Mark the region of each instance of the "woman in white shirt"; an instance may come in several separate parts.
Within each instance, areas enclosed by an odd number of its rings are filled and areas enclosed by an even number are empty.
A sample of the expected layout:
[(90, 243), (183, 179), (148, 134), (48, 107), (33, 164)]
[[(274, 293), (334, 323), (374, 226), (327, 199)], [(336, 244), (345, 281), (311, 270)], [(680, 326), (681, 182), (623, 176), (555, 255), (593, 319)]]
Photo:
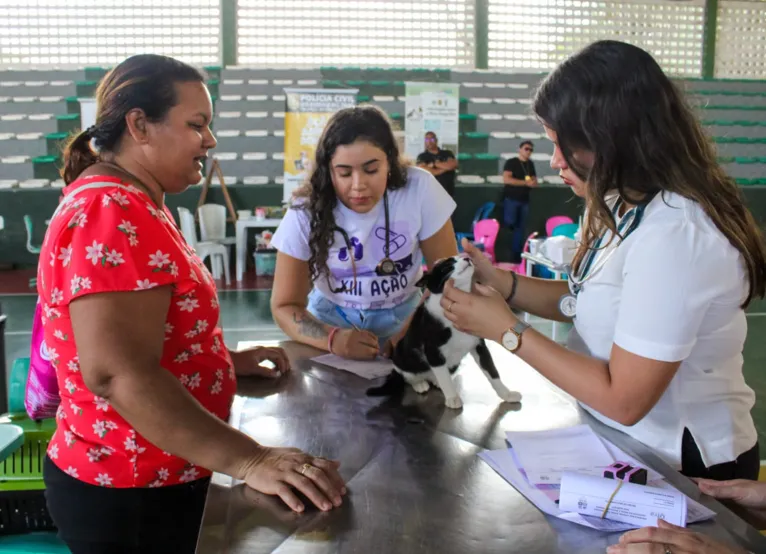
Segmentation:
[(457, 254), (457, 246), (450, 218), (457, 205), (430, 173), (402, 162), (390, 121), (383, 111), (373, 106), (360, 106), (339, 111), (330, 118), (317, 145), (314, 170), (306, 185), (296, 192), (292, 205), (272, 239), (272, 244), (278, 251), (271, 308), (278, 325), (290, 338), (345, 357), (363, 359), (375, 357), (402, 334), (421, 297), (416, 284), (422, 275), (423, 258), (430, 267), (436, 260)]
[[(575, 193), (586, 200), (584, 231), (568, 282), (528, 278), (493, 269), (472, 248), (466, 248), (477, 262), (480, 284), (472, 295), (447, 287), (442, 304), (451, 320), (471, 333), (500, 342), (573, 397), (597, 419), (640, 440), (688, 476), (718, 479), (757, 478), (759, 466), (757, 435), (750, 413), (755, 396), (742, 377), (742, 352), (747, 330), (744, 308), (755, 297), (764, 295), (766, 284), (766, 254), (760, 230), (745, 205), (739, 189), (717, 164), (715, 151), (683, 97), (649, 54), (629, 44), (606, 41), (594, 43), (559, 66), (544, 82), (534, 98), (534, 110), (555, 146), (551, 164)], [(505, 300), (513, 307), (549, 319), (575, 322), (566, 349), (519, 322)]]

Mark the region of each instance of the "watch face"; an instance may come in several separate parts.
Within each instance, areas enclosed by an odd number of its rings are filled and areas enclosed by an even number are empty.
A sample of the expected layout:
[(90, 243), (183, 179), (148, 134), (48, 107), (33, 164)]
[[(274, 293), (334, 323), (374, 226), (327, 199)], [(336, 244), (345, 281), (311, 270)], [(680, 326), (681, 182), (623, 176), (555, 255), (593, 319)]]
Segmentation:
[(518, 348), (519, 344), (519, 338), (516, 334), (509, 330), (504, 333), (502, 339), (502, 343), (504, 347), (508, 350), (512, 352)]

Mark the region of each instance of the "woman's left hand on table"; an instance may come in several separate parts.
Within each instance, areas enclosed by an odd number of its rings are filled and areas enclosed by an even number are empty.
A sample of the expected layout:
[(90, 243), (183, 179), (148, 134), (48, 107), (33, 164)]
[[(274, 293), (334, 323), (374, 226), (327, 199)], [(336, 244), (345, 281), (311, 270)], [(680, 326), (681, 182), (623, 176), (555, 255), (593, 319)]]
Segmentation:
[[(238, 376), (255, 376), (275, 379), (279, 377), (290, 370), (290, 362), (283, 348), (258, 346), (238, 352), (231, 352), (232, 359), (234, 364), (235, 372)], [(271, 361), (272, 367), (263, 363)]]
[(476, 283), (472, 293), (467, 293), (454, 287), (454, 283), (450, 280), (445, 286), (441, 302), (445, 315), (459, 330), (475, 336), (490, 340), (500, 341), (502, 334), (516, 323), (517, 319), (499, 292), (490, 287)]
[(661, 521), (658, 527), (646, 527), (624, 534), (620, 539), (619, 544), (611, 546), (607, 549), (607, 554), (745, 554), (745, 552), (737, 547), (723, 544), (708, 536)]

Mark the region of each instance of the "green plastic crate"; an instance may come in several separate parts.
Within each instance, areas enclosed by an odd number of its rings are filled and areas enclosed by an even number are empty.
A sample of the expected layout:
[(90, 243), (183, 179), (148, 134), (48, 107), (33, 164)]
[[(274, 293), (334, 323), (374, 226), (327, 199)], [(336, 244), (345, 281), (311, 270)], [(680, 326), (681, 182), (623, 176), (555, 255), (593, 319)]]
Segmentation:
[(24, 431), (24, 443), (17, 451), (0, 463), (0, 535), (15, 535), (38, 531), (54, 530), (55, 526), (48, 512), (44, 494), (43, 465), (49, 443), (55, 429), (55, 420), (51, 419), (35, 422), (24, 415), (19, 416), (4, 416), (0, 421), (20, 426)]
[(71, 551), (57, 538), (55, 533), (49, 532), (37, 532), (28, 534), (0, 537), (0, 553), (5, 554), (71, 554)]

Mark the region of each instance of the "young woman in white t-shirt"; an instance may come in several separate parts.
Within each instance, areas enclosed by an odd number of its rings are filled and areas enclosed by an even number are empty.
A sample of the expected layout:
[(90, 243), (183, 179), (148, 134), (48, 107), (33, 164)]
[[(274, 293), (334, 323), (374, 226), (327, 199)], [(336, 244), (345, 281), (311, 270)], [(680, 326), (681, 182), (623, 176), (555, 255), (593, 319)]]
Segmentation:
[(402, 334), (421, 297), (419, 289), (415, 285), (422, 275), (423, 258), (430, 267), (436, 260), (457, 254), (457, 246), (450, 218), (457, 205), (430, 173), (402, 162), (390, 121), (383, 111), (373, 106), (360, 106), (339, 111), (330, 118), (317, 145), (314, 170), (306, 185), (297, 191), (292, 204), (271, 241), (278, 252), (271, 305), (277, 324), (290, 338), (345, 357), (360, 359), (372, 358), (384, 351)]
[[(757, 478), (759, 466), (757, 435), (750, 412), (755, 399), (742, 374), (742, 352), (747, 330), (744, 308), (766, 290), (766, 253), (761, 232), (745, 205), (738, 187), (717, 164), (715, 151), (683, 96), (648, 53), (628, 44), (608, 41), (594, 43), (559, 66), (538, 89), (533, 107), (555, 147), (551, 164), (578, 196), (587, 200), (583, 235), (568, 282), (529, 278), (495, 270), (470, 247), (482, 283), (472, 295), (447, 287), (442, 305), (456, 325), (474, 334), (500, 342), (573, 397), (596, 418), (640, 440), (688, 476), (718, 479)], [(520, 322), (505, 302), (513, 307), (548, 319), (575, 322), (566, 349)]]

